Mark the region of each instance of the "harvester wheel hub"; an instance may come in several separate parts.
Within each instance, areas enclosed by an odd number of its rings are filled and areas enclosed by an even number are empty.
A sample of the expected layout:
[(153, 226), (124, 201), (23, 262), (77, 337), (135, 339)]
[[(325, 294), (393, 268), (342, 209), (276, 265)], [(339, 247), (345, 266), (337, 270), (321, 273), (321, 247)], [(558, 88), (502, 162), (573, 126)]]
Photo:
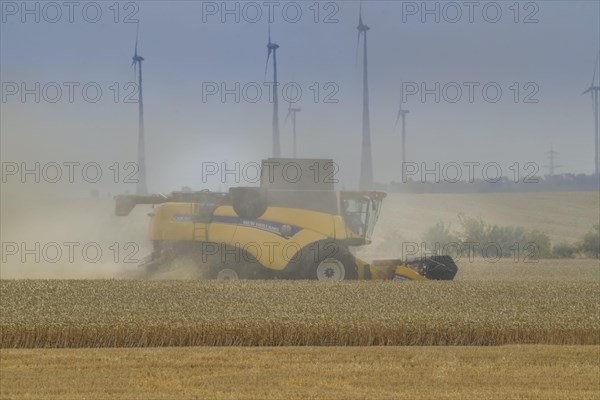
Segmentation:
[(239, 277), (236, 271), (232, 269), (226, 268), (221, 270), (220, 270), (217, 275), (217, 280), (239, 280)]
[(344, 280), (345, 276), (345, 270), (344, 266), (342, 262), (333, 258), (329, 258), (322, 261), (318, 266), (316, 272), (317, 279), (320, 281), (339, 281)]

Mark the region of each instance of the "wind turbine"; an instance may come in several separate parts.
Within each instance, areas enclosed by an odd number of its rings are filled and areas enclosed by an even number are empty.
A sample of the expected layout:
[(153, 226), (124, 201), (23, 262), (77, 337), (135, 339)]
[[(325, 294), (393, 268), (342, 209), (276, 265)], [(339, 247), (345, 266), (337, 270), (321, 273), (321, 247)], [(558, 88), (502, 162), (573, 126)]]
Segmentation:
[(296, 117), (297, 112), (299, 112), (302, 110), (299, 108), (292, 108), (292, 104), (289, 100), (288, 112), (286, 116), (286, 118), (284, 122), (284, 125), (290, 117), (291, 117), (293, 129), (293, 158), (297, 158), (297, 143), (296, 120), (297, 115)]
[(268, 54), (265, 69), (265, 80), (267, 72), (270, 57), (273, 53), (273, 71), (274, 75), (273, 82), (273, 115), (272, 128), (273, 132), (272, 145), (272, 156), (276, 158), (280, 157), (280, 137), (279, 126), (278, 103), (278, 96), (277, 63), (276, 55), (279, 45), (271, 41), (270, 22), (268, 28), (268, 45), (267, 43)]
[(406, 161), (406, 116), (409, 112), (409, 110), (402, 109), (402, 102), (401, 100), (394, 128), (394, 131), (397, 127), (398, 123), (402, 118), (402, 143), (401, 164), (403, 169)]
[(371, 144), (370, 119), (369, 105), (368, 82), (367, 39), (367, 31), (371, 29), (363, 23), (362, 16), (362, 4), (361, 2), (359, 13), (359, 24), (357, 28), (358, 32), (357, 50), (361, 35), (363, 35), (363, 41), (364, 45), (363, 50), (363, 112), (362, 135), (361, 166), (359, 187), (364, 190), (373, 188), (373, 170)]
[(550, 147), (550, 151), (546, 153), (547, 157), (549, 161), (548, 165), (544, 166), (549, 169), (549, 176), (554, 178), (555, 174), (555, 170), (561, 166), (555, 164), (555, 162), (557, 158), (558, 152), (554, 151), (553, 146), (552, 144)]
[(139, 24), (136, 33), (136, 38), (134, 55), (132, 58), (132, 67), (137, 68), (138, 98), (138, 111), (139, 115), (138, 136), (138, 180), (136, 192), (139, 196), (147, 193), (146, 173), (145, 152), (144, 129), (143, 104), (142, 85), (142, 63), (144, 60), (143, 56), (138, 55), (138, 44)]
[(600, 51), (596, 59), (592, 81), (590, 87), (582, 93), (584, 95), (591, 92), (594, 116), (594, 124), (595, 128), (594, 132), (595, 142), (595, 175), (598, 176), (599, 174), (599, 124), (600, 104), (599, 100), (600, 94), (600, 85), (594, 86), (596, 78), (596, 73), (598, 70), (598, 61), (600, 57)]

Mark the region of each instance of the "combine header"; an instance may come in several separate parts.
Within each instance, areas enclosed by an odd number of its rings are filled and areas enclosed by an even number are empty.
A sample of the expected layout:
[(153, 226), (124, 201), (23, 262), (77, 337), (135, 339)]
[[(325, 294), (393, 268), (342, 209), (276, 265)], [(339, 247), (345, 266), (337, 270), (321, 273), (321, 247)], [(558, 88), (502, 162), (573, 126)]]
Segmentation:
[[(354, 256), (348, 248), (370, 244), (372, 234), (386, 194), (378, 191), (334, 191), (333, 179), (327, 179), (333, 168), (332, 160), (269, 159), (263, 162), (260, 187), (243, 187), (231, 188), (228, 193), (201, 192), (174, 192), (169, 195), (124, 195), (116, 197), (116, 216), (127, 216), (137, 204), (150, 204), (154, 206), (150, 226), (150, 238), (153, 242), (154, 251), (142, 264), (150, 274), (167, 267), (179, 258), (192, 260), (205, 269), (210, 279), (308, 279), (334, 281), (364, 279), (439, 280), (452, 280), (458, 270), (454, 261), (448, 256), (435, 256), (409, 261), (397, 260), (379, 260), (367, 262)], [(294, 179), (285, 179), (289, 163), (294, 163)]]

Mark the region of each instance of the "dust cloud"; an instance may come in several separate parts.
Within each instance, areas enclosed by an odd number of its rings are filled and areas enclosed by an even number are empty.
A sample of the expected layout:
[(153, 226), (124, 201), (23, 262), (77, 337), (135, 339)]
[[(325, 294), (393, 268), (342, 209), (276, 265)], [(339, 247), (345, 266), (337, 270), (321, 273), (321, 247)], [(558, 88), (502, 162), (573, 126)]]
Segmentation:
[[(140, 261), (152, 252), (152, 244), (148, 238), (148, 228), (151, 206), (137, 205), (128, 217), (114, 216), (114, 200), (110, 197), (97, 198), (69, 196), (52, 193), (15, 190), (3, 190), (1, 206), (2, 259), (0, 273), (1, 279), (154, 279), (158, 280), (199, 279), (206, 277), (206, 269), (189, 260), (182, 259), (175, 262), (166, 269), (149, 276), (138, 266)], [(574, 241), (582, 237), (600, 217), (596, 206), (600, 200), (599, 193), (575, 193), (475, 194), (401, 194), (391, 194), (384, 200), (382, 212), (375, 230), (372, 244), (356, 249), (356, 254), (365, 260), (402, 257), (405, 243), (420, 243), (425, 230), (439, 221), (456, 225), (458, 213), (483, 218), (491, 223), (502, 225), (520, 225), (527, 229), (537, 229), (548, 234), (553, 242)]]
[(137, 261), (151, 252), (151, 244), (147, 237), (148, 216), (149, 208), (140, 206), (126, 218), (114, 217), (114, 202), (112, 198), (92, 198), (63, 196), (42, 191), (37, 192), (14, 190), (7, 191), (3, 184), (1, 232), (2, 236), (2, 259), (0, 265), (0, 278), (5, 279), (100, 279), (115, 278), (119, 279), (136, 278), (141, 276)]

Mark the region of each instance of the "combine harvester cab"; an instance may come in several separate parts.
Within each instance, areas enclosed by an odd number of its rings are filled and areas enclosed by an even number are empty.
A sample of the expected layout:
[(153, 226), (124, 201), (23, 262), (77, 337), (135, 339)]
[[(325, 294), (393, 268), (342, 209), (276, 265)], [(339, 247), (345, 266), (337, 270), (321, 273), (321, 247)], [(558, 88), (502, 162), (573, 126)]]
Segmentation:
[(369, 244), (386, 194), (378, 191), (334, 191), (332, 172), (335, 166), (331, 160), (270, 159), (263, 161), (260, 187), (245, 187), (231, 188), (229, 193), (199, 192), (175, 192), (169, 195), (116, 196), (116, 215), (126, 217), (137, 204), (150, 204), (154, 207), (150, 224), (150, 238), (154, 245), (154, 252), (144, 260), (143, 266), (151, 273), (164, 269), (179, 258), (191, 259), (206, 271), (204, 277), (216, 279), (306, 279), (332, 281), (361, 279), (370, 280), (400, 279), (405, 280), (452, 280), (456, 272), (456, 265), (450, 257), (431, 257), (413, 261), (391, 260), (380, 260), (369, 263), (354, 256), (350, 248)]

